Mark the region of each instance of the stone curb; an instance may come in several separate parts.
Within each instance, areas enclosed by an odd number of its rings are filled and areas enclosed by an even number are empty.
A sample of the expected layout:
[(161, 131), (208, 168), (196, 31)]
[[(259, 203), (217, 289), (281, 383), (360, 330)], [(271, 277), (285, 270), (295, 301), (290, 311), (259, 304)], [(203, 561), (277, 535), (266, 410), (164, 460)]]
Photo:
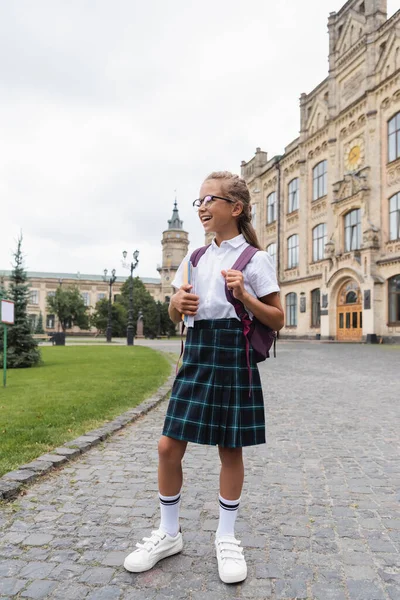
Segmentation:
[(98, 429), (90, 431), (74, 440), (70, 441), (48, 453), (38, 457), (30, 463), (22, 465), (16, 470), (6, 473), (0, 479), (0, 500), (10, 500), (15, 498), (26, 485), (36, 480), (41, 476), (47, 474), (55, 468), (77, 457), (92, 448), (129, 424), (134, 422), (166, 399), (171, 390), (175, 374), (174, 372), (154, 395), (144, 401), (136, 407), (127, 411)]

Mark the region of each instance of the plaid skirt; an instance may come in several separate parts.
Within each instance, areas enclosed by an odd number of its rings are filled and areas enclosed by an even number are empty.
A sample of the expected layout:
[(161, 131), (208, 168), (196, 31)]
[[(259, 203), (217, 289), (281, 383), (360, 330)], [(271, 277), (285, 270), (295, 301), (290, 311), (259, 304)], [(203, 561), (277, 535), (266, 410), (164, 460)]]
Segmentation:
[(258, 369), (250, 347), (250, 363), (252, 374), (251, 387), (249, 383), (249, 375), (246, 356), (246, 345), (241, 322), (236, 319), (197, 320), (192, 328), (188, 329), (183, 362), (174, 383), (166, 415), (163, 431), (163, 435), (180, 440), (203, 444), (234, 448), (265, 443), (265, 420), (263, 395)]

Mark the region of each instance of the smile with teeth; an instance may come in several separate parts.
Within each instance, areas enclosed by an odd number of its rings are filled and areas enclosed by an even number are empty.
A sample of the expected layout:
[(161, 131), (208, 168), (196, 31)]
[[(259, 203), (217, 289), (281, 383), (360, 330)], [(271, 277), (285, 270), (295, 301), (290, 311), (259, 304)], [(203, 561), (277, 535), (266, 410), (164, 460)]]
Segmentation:
[(205, 215), (201, 217), (201, 220), (203, 223), (210, 220), (212, 217), (208, 215)]

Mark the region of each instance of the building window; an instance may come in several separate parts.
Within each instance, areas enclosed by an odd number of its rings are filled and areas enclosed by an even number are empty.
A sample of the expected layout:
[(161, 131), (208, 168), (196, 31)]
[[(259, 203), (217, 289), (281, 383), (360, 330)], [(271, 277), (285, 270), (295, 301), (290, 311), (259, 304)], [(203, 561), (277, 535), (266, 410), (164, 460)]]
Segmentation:
[(90, 304), (90, 296), (89, 292), (83, 292), (81, 295), (85, 306), (89, 306)]
[(102, 293), (98, 293), (97, 296), (98, 301), (102, 300), (106, 298), (106, 293), (104, 292), (100, 292)]
[(297, 327), (297, 295), (294, 293), (289, 293), (286, 297), (286, 327)]
[(361, 245), (361, 209), (356, 209), (351, 211), (345, 215), (345, 251), (347, 252), (360, 249)]
[(389, 325), (400, 325), (400, 274), (388, 279), (389, 303)]
[(30, 293), (29, 300), (29, 304), (34, 305), (38, 305), (39, 303), (39, 291), (37, 290), (31, 290)]
[(290, 269), (298, 266), (299, 262), (299, 237), (297, 234), (288, 238), (288, 268)]
[(288, 213), (291, 213), (299, 209), (299, 179), (295, 178), (289, 183), (288, 190)]
[(324, 259), (324, 251), (327, 240), (326, 227), (326, 223), (320, 224), (314, 228), (312, 232), (313, 238), (313, 261), (315, 262)]
[(313, 200), (317, 200), (327, 194), (327, 160), (324, 160), (316, 165), (313, 170)]
[(71, 329), (72, 327), (72, 321), (70, 318), (65, 321), (65, 328), (67, 329)]
[(273, 223), (276, 219), (276, 192), (272, 192), (267, 198), (267, 224)]
[(47, 293), (47, 297), (54, 297), (56, 293), (55, 291), (48, 291)]
[(55, 316), (52, 314), (50, 314), (46, 316), (46, 328), (53, 329), (54, 329), (55, 325)]
[(266, 251), (273, 260), (276, 267), (276, 260), (277, 248), (277, 244), (275, 243), (271, 243), (266, 249)]
[(400, 157), (400, 111), (388, 122), (388, 152), (389, 162), (393, 161)]
[(318, 328), (320, 327), (320, 289), (316, 289), (311, 292), (311, 305), (312, 309), (311, 314), (311, 327)]
[(394, 196), (390, 198), (389, 205), (389, 214), (390, 236), (389, 240), (395, 240), (400, 239), (400, 192)]
[(28, 317), (29, 325), (31, 333), (34, 333), (36, 328), (37, 322), (37, 315), (33, 314), (28, 314)]
[(257, 209), (256, 205), (252, 204), (251, 209), (251, 221), (254, 228), (256, 228), (257, 218)]

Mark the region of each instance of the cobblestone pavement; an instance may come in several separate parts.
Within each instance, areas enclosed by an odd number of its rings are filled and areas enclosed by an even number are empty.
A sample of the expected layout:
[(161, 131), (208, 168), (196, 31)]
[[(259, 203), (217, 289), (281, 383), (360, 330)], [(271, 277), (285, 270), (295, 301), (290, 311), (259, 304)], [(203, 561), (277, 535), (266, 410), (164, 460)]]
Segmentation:
[(399, 447), (400, 415), (399, 351), (386, 346), (280, 343), (277, 357), (261, 365), (267, 409), (268, 444), (245, 450), (246, 478), (236, 531), (244, 546), (250, 572), (243, 585), (226, 586), (219, 581), (213, 547), (213, 535), (217, 525), (218, 462), (216, 449), (190, 445), (184, 461), (185, 480), (181, 518), (185, 544), (183, 552), (158, 564), (152, 571), (138, 575), (126, 573), (121, 565), (125, 554), (158, 522), (156, 442), (160, 433), (166, 403), (82, 457), (28, 488), (27, 494), (0, 509), (0, 598), (71, 600), (251, 599), (376, 600), (400, 600), (400, 451)]

